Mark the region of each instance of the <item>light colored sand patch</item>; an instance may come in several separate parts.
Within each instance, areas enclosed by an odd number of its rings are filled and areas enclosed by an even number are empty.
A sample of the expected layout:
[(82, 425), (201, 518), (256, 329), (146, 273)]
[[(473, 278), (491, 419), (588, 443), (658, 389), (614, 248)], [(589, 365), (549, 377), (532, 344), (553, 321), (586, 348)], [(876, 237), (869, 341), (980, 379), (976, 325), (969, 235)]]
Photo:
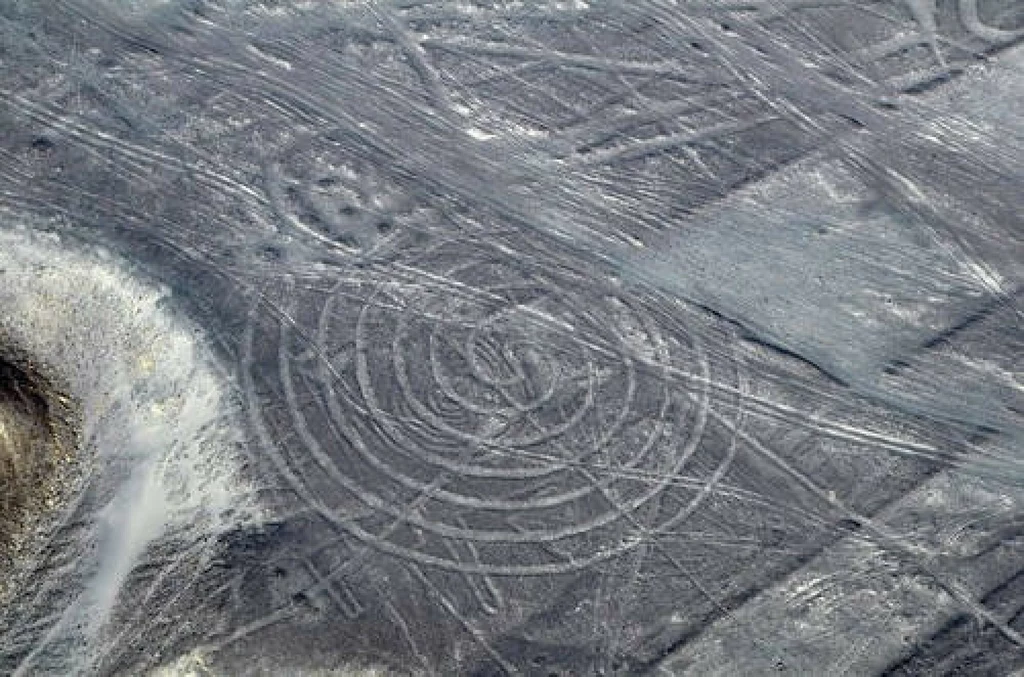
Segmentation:
[[(81, 544), (83, 565), (95, 571), (83, 593), (66, 610), (43, 645), (69, 638), (88, 646), (115, 609), (122, 586), (148, 545), (173, 530), (200, 539), (258, 518), (237, 468), (242, 439), (230, 388), (195, 328), (170, 309), (170, 291), (139, 282), (122, 263), (100, 250), (81, 251), (56, 238), (23, 229), (0, 231), (0, 330), (23, 352), (58, 376), (81, 406), (83, 447), (95, 464), (89, 486), (98, 497), (87, 542)], [(32, 655), (21, 667), (31, 672)]]

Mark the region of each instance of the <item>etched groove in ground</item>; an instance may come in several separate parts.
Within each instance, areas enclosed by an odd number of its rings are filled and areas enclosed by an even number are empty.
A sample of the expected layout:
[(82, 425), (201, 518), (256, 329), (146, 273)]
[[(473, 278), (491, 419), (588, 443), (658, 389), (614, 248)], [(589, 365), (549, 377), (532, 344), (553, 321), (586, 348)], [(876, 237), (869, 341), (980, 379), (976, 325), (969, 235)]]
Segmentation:
[[(317, 337), (304, 337), (282, 321), (278, 364), (292, 422), (303, 448), (287, 458), (299, 459), (305, 451), (324, 477), (313, 487), (310, 472), (291, 472), (306, 498), (356, 540), (402, 559), (470, 574), (534, 575), (573, 571), (617, 557), (680, 525), (711, 491), (704, 481), (678, 481), (701, 450), (710, 417), (710, 368), (699, 344), (664, 311), (566, 274), (545, 273), (531, 264), (485, 254), (487, 247), (451, 241), (426, 251), (416, 265), (433, 272), (413, 282), (377, 272), (340, 280), (322, 302)], [(703, 373), (702, 383), (685, 385), (668, 369), (651, 368), (652, 362), (686, 362)], [(670, 491), (675, 509), (658, 512), (654, 521), (632, 515)], [(301, 377), (291, 363), (313, 352), (318, 363), (316, 379)], [(713, 488), (733, 456), (708, 460)]]

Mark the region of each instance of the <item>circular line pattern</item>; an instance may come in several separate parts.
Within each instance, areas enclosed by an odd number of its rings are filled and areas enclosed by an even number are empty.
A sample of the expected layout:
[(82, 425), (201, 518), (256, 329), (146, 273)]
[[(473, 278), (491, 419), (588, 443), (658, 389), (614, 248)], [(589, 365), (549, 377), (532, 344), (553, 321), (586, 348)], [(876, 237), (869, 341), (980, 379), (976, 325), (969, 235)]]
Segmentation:
[[(709, 423), (710, 398), (706, 386), (683, 385), (659, 365), (687, 361), (708, 384), (711, 370), (699, 343), (666, 313), (565, 272), (552, 274), (502, 255), (486, 256), (487, 247), (449, 241), (424, 253), (414, 270), (393, 270), (389, 277), (367, 270), (365, 280), (341, 279), (324, 299), (316, 337), (299, 336), (288, 321), (280, 324), (280, 374), (289, 403), (288, 411), (303, 448), (287, 455), (293, 467), (307, 451), (327, 485), (309, 486), (306, 473), (289, 472), (289, 479), (322, 515), (364, 544), (414, 562), (470, 574), (533, 575), (572, 572), (622, 555), (649, 539), (677, 528), (708, 495), (707, 487), (674, 481), (701, 450)], [(315, 352), (316, 374), (299, 377), (294, 368), (294, 354)], [(731, 460), (732, 453), (703, 462), (718, 479)], [(314, 407), (298, 396), (300, 389), (309, 387)], [(469, 546), (475, 557), (458, 559)]]

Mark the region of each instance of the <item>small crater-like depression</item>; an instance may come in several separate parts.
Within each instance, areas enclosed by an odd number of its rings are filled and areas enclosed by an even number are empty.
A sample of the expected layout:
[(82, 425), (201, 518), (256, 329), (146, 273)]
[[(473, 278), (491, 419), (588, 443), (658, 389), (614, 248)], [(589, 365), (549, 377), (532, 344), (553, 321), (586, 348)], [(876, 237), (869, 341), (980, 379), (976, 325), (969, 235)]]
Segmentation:
[(36, 522), (52, 511), (59, 502), (76, 447), (74, 408), (70, 400), (30, 362), (0, 353), (0, 595), (4, 594), (11, 567), (16, 564), (30, 540), (28, 536)]

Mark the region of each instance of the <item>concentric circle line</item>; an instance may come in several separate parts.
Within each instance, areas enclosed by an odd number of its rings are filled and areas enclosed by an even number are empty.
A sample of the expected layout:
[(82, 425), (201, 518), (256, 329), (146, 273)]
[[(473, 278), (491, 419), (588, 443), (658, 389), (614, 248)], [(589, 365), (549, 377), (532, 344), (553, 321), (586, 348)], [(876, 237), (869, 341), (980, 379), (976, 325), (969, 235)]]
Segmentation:
[[(544, 531), (528, 531), (512, 533), (489, 530), (471, 530), (467, 532), (444, 525), (427, 522), (421, 519), (409, 519), (409, 523), (430, 532), (443, 536), (469, 539), (484, 542), (519, 543), (530, 543), (556, 541), (604, 526), (616, 520), (616, 515), (602, 515), (589, 520), (559, 529)], [(656, 490), (643, 493), (639, 499), (633, 498), (630, 504), (630, 509), (635, 509), (660, 492), (681, 467), (680, 463), (673, 471), (660, 477)], [(684, 462), (693, 454), (702, 436), (698, 433), (688, 440), (682, 457)], [(699, 418), (698, 431), (702, 431), (707, 419), (707, 408), (702, 406), (698, 412)], [(382, 509), (389, 514), (394, 515), (394, 510), (383, 504)], [(376, 507), (382, 503), (378, 498), (371, 506)]]
[(465, 349), (470, 367), (477, 379), (489, 386), (496, 387), (516, 385), (523, 377), (522, 373), (507, 379), (496, 379), (485, 373), (479, 362), (478, 352), (475, 348), (478, 343), (479, 336), (484, 327), (497, 322), (500, 318), (512, 316), (516, 311), (517, 307), (504, 308), (495, 315), (488, 316), (484, 323), (477, 324), (471, 329), (466, 341)]
[(495, 408), (480, 405), (458, 393), (449, 376), (443, 373), (440, 364), (440, 360), (437, 335), (435, 331), (429, 337), (429, 344), (431, 367), (432, 373), (442, 393), (449, 399), (455, 402), (462, 407), (474, 413), (482, 415), (491, 415), (497, 412)]
[[(368, 398), (364, 396), (364, 400), (373, 419), (388, 430), (390, 435), (410, 449), (415, 449), (418, 455), (434, 464), (454, 472), (468, 476), (516, 479), (523, 479), (550, 475), (561, 470), (561, 467), (543, 467), (532, 470), (523, 469), (509, 470), (497, 468), (471, 467), (452, 463), (450, 459), (427, 450), (420, 445), (410, 443), (407, 437), (394, 425), (403, 420), (381, 409), (375, 398)], [(373, 392), (366, 355), (365, 316), (369, 306), (363, 306), (356, 328), (356, 353), (357, 379), (363, 392)], [(464, 435), (462, 440), (484, 450), (497, 449), (501, 447), (488, 441)]]
[[(702, 438), (707, 419), (706, 411), (698, 410), (697, 434), (691, 436), (687, 441), (682, 454), (677, 459), (677, 464), (668, 472), (655, 474), (653, 483), (656, 488), (648, 494), (642, 502), (631, 506), (631, 510), (636, 510), (672, 483), (672, 478), (678, 476), (685, 465), (695, 452)], [(663, 419), (659, 419), (654, 430), (640, 451), (632, 461), (637, 461), (645, 456), (663, 434), (665, 424)], [(608, 484), (607, 480), (603, 482), (594, 478), (585, 464), (571, 466), (573, 469), (585, 475), (595, 488), (604, 494)], [(667, 401), (663, 406), (662, 412), (667, 411)], [(621, 506), (616, 505), (618, 510)]]
[(255, 386), (251, 372), (254, 331), (251, 315), (242, 334), (242, 344), (243, 350), (241, 375), (249, 406), (250, 419), (263, 447), (280, 474), (301, 499), (317, 513), (333, 522), (337, 519), (326, 506), (308, 491), (308, 487), (293, 473), (286, 460), (268, 430), (258, 405)]
[[(613, 520), (605, 515), (574, 526), (546, 532), (526, 532), (513, 535), (505, 532), (497, 532), (490, 530), (478, 530), (472, 533), (472, 537), (476, 540), (503, 542), (527, 542), (541, 540), (557, 540), (602, 526)], [(450, 527), (431, 523), (427, 523), (422, 520), (410, 520), (416, 526), (443, 536), (464, 537), (468, 535)], [(368, 365), (364, 351), (360, 350), (360, 368), (362, 381), (370, 386), (363, 391), (372, 394), (372, 386), (369, 382)], [(689, 442), (685, 456), (688, 458), (699, 442), (700, 434), (696, 434)], [(703, 424), (706, 419), (702, 410), (699, 417), (699, 430), (703, 431)], [(374, 404), (373, 409), (379, 409), (379, 405)]]
[[(392, 540), (398, 526), (379, 532), (367, 529), (362, 520), (331, 514), (331, 521), (361, 542), (417, 563), (484, 575), (569, 571), (627, 552), (642, 540), (632, 536), (622, 542), (603, 529), (626, 520), (670, 486), (706, 487), (706, 483), (683, 480), (682, 471), (701, 445), (707, 424), (711, 374), (705, 358), (700, 359), (699, 388), (688, 396), (697, 408), (680, 411), (668, 437), (673, 409), (682, 403), (673, 393), (679, 381), (665, 368), (670, 354), (653, 316), (626, 303), (625, 332), (636, 326), (655, 349), (653, 365), (628, 334), (605, 337), (605, 327), (595, 334), (596, 341), (577, 342), (578, 325), (570, 335), (556, 334), (584, 350), (580, 366), (587, 374), (572, 404), (553, 424), (543, 419), (535, 400), (551, 403), (564, 380), (557, 375), (563, 367), (537, 335), (519, 339), (519, 314), (528, 323), (535, 321), (530, 306), (497, 307), (495, 303), (518, 303), (494, 294), (486, 304), (454, 302), (422, 285), (395, 287), (391, 280), (377, 280), (377, 286), (355, 311), (351, 364), (356, 388), (348, 394), (360, 400), (347, 412), (335, 384), (343, 381), (321, 361), (319, 372), (330, 428), (366, 470), (378, 473), (385, 484), (417, 496), (415, 510), (399, 495), (383, 494), (343, 470), (308, 426), (289, 366), (291, 333), (282, 326), (279, 351), (280, 370), (296, 433), (331, 480), (376, 514), (389, 516), (395, 523), (442, 539), (441, 544), (481, 545), (472, 561), (456, 561), (427, 549), (427, 542), (412, 544)], [(495, 516), (557, 509), (597, 492), (605, 495), (610, 509), (576, 516), (571, 523), (511, 529), (449, 521), (448, 510), (461, 508)], [(640, 388), (638, 366), (657, 367), (661, 403), (636, 421), (639, 445), (620, 463), (599, 463), (596, 458), (636, 438), (631, 417)], [(504, 362), (500, 367), (478, 366), (475, 382), (495, 381), (497, 398), (482, 404), (450, 382), (445, 360), (462, 360), (473, 355)], [(556, 493), (534, 493), (539, 485), (522, 484), (523, 497), (458, 490), (474, 478), (523, 483), (568, 471), (584, 482)], [(485, 544), (507, 544), (541, 549), (557, 543), (567, 545), (546, 554), (556, 561), (512, 564), (491, 561)], [(330, 344), (335, 300), (348, 281), (338, 280), (321, 308), (316, 341), (324, 356)], [(479, 424), (459, 412), (521, 419), (532, 431), (517, 429), (515, 439), (507, 439), (510, 428), (465, 429)], [(601, 411), (599, 436), (583, 448), (567, 436), (596, 410), (600, 395)], [(448, 335), (437, 328), (454, 322), (477, 342), (441, 348)], [(434, 480), (419, 477), (393, 461), (403, 457), (441, 470)], [(678, 445), (665, 469), (646, 473), (641, 466), (663, 458), (655, 452), (661, 444)], [(579, 305), (572, 291), (555, 288), (534, 303)], [(479, 465), (465, 453), (500, 455), (516, 465), (503, 467)], [(593, 531), (617, 542), (591, 546), (575, 538)], [(384, 377), (397, 387), (393, 395), (378, 395)], [(462, 261), (461, 274), (479, 276), (472, 262)], [(643, 483), (623, 493), (615, 487), (621, 481)], [(532, 386), (535, 374), (546, 377), (540, 389)], [(491, 265), (486, 275), (503, 274), (506, 269)], [(583, 323), (600, 322), (594, 314), (587, 314)], [(613, 384), (614, 403), (604, 394)], [(658, 533), (669, 528), (668, 523), (652, 527)], [(350, 416), (366, 418), (366, 429)], [(488, 379), (499, 372), (513, 378)], [(526, 459), (540, 464), (531, 468), (522, 464)], [(452, 455), (452, 442), (463, 450)], [(598, 345), (594, 354), (584, 345)]]
[[(627, 471), (632, 469), (646, 457), (664, 435), (667, 424), (666, 422), (668, 410), (671, 405), (671, 400), (667, 385), (663, 387), (664, 395), (658, 417), (654, 425), (654, 430), (649, 433), (646, 440), (639, 450), (631, 454), (629, 459), (626, 463), (615, 466), (620, 472), (624, 467)], [(574, 458), (572, 463), (568, 467), (574, 470), (581, 468), (595, 469), (596, 465), (587, 463), (585, 459), (598, 455), (607, 446), (611, 439), (611, 435), (606, 435), (603, 439), (598, 441), (595, 445), (579, 458)], [(627, 409), (615, 423), (623, 422), (628, 415)], [(617, 472), (611, 477), (618, 480), (623, 476)], [(569, 454), (567, 449), (559, 442), (555, 443)], [(660, 474), (654, 474), (652, 478), (660, 478)], [(538, 425), (531, 416), (530, 421)], [(674, 474), (679, 474), (677, 470)]]
[[(395, 518), (394, 526), (385, 533), (373, 535), (358, 524), (362, 516), (352, 519), (342, 517), (309, 494), (304, 485), (290, 471), (280, 454), (273, 451), (276, 447), (262, 423), (260, 412), (255, 404), (249, 409), (257, 432), (281, 473), (310, 507), (338, 528), (371, 547), (422, 564), (454, 571), (490, 575), (541, 575), (570, 571), (616, 557), (635, 547), (640, 542), (636, 539), (589, 556), (569, 555), (569, 561), (517, 566), (492, 564), (487, 562), (453, 562), (390, 542), (387, 537), (408, 515), (410, 508), (383, 510)], [(627, 473), (620, 468), (601, 468), (610, 474), (625, 478), (654, 479), (665, 486), (674, 485), (689, 486), (694, 484), (677, 475), (662, 473), (651, 476), (639, 471)], [(699, 393), (688, 393), (688, 397), (695, 403), (705, 402), (712, 381), (705, 357), (698, 361), (702, 364), (700, 383), (703, 387)], [(699, 504), (700, 499), (673, 519), (650, 532), (655, 536), (665, 535)], [(442, 473), (437, 482), (427, 486), (415, 503), (420, 506), (450, 478)], [(246, 331), (243, 364), (252, 364), (253, 327), (251, 322)], [(375, 513), (381, 512), (379, 502), (360, 492), (358, 487), (346, 487)], [(704, 488), (702, 494), (707, 495), (718, 486), (725, 469), (721, 469), (713, 476), (714, 482), (701, 483)], [(251, 403), (256, 403), (255, 387), (247, 368), (244, 380)], [(455, 528), (441, 536), (464, 539), (478, 534), (467, 533), (464, 528)], [(329, 398), (329, 405), (340, 421), (344, 421), (337, 398)], [(550, 464), (552, 458), (523, 449), (517, 456), (536, 456)], [(749, 403), (750, 399), (742, 395), (748, 390), (742, 384), (737, 390), (743, 403)], [(538, 534), (527, 530), (522, 532), (527, 543)], [(586, 467), (593, 464), (576, 464), (569, 462), (562, 467)], [(689, 441), (690, 446), (696, 446), (701, 436), (693, 436)], [(429, 531), (424, 524), (417, 525), (415, 519), (412, 524)], [(495, 449), (496, 453), (510, 453), (505, 449)], [(545, 543), (534, 543), (542, 548)], [(758, 497), (746, 497), (753, 501)], [(728, 493), (736, 493), (731, 488)]]
[[(444, 497), (448, 502), (458, 506), (507, 511), (554, 507), (583, 497), (592, 492), (592, 489), (582, 489), (530, 501), (513, 501), (490, 499), (478, 499), (439, 490), (435, 493), (438, 498)], [(666, 387), (666, 391), (659, 417), (658, 423), (639, 452), (632, 455), (629, 461), (623, 466), (617, 466), (617, 472), (611, 476), (612, 480), (622, 478), (622, 468), (631, 469), (644, 458), (664, 434), (665, 424), (663, 420), (666, 416), (670, 400)], [(376, 456), (365, 451), (366, 447), (360, 444), (359, 451), (364, 460), (396, 481), (411, 489), (422, 490), (424, 484), (413, 479), (398, 474)], [(585, 459), (597, 455), (607, 444), (614, 433), (606, 433), (605, 437), (581, 458)], [(565, 468), (593, 467), (578, 458)], [(629, 410), (624, 410), (618, 421), (624, 420)], [(650, 479), (661, 478), (653, 475)], [(511, 450), (507, 453), (518, 453)]]
[[(400, 342), (407, 326), (407, 315), (401, 315), (392, 342), (392, 357), (399, 386), (407, 402), (422, 419), (429, 420), (438, 429), (470, 444), (480, 444), (484, 442), (480, 437), (452, 428), (438, 419), (418, 399), (411, 395), (411, 387), (408, 379), (405, 360), (402, 354)], [(521, 447), (537, 445), (574, 427), (584, 418), (594, 403), (595, 375), (592, 365), (589, 365), (586, 398), (582, 406), (567, 420), (561, 425), (533, 438), (516, 441), (515, 446)], [(367, 373), (367, 378), (359, 380), (365, 398), (376, 402), (376, 395)], [(360, 352), (360, 359), (365, 361), (364, 354)]]
[[(730, 427), (731, 433), (730, 443), (724, 458), (715, 469), (711, 476), (700, 490), (680, 512), (659, 526), (659, 535), (666, 533), (689, 519), (704, 500), (713, 493), (721, 480), (732, 466), (738, 451), (738, 436), (746, 419), (745, 398), (738, 398), (739, 409), (734, 426)], [(744, 363), (742, 357), (736, 350), (738, 389), (746, 392), (749, 388), (749, 383), (745, 373), (738, 367)], [(699, 345), (695, 347), (699, 350), (700, 362), (710, 370), (706, 357)], [(710, 414), (714, 407), (709, 407)]]
[[(491, 468), (476, 468), (452, 465), (450, 459), (433, 453), (416, 444), (409, 444), (409, 448), (417, 450), (418, 454), (435, 464), (469, 476), (522, 479), (547, 475), (557, 472), (560, 468), (542, 468), (533, 470), (519, 469), (513, 471)], [(365, 305), (360, 314), (356, 329), (356, 350), (357, 378), (360, 382), (361, 390), (370, 380), (368, 361), (366, 357), (365, 314), (369, 308)], [(403, 420), (380, 408), (375, 398), (365, 399), (370, 412), (379, 423), (389, 430), (390, 434), (399, 440), (407, 441), (406, 436), (398, 430), (394, 424)], [(484, 449), (501, 447), (471, 436), (463, 436), (463, 440)], [(368, 391), (372, 393), (372, 384), (366, 386)]]
[[(370, 547), (425, 565), (453, 571), (475, 574), (508, 576), (527, 575), (546, 575), (568, 572), (616, 557), (634, 547), (636, 543), (626, 543), (612, 549), (606, 550), (588, 558), (576, 559), (569, 563), (563, 563), (517, 566), (507, 566), (476, 563), (455, 562), (405, 549), (363, 529), (353, 520), (344, 520), (307, 493), (305, 489), (288, 470), (282, 459), (277, 458), (279, 468), (300, 494), (323, 517)], [(276, 447), (261, 422), (259, 412), (254, 408), (250, 411), (255, 418), (254, 422), (262, 440), (270, 446), (269, 451), (274, 458), (280, 456), (271, 450)], [(251, 362), (252, 332), (250, 326), (246, 333), (248, 358)], [(380, 504), (372, 500), (368, 501), (356, 490), (357, 496), (371, 508), (377, 508)], [(387, 511), (397, 519), (404, 518), (408, 510), (398, 511)], [(250, 395), (255, 395), (250, 377), (246, 377)], [(656, 534), (664, 530), (658, 529)]]
[[(562, 469), (558, 467), (543, 467), (531, 470), (522, 468), (513, 470), (471, 466), (453, 463), (450, 457), (445, 457), (428, 451), (421, 445), (411, 442), (408, 437), (397, 428), (396, 423), (417, 423), (415, 420), (408, 421), (382, 410), (375, 399), (366, 400), (374, 419), (387, 430), (392, 437), (400, 442), (400, 446), (416, 451), (417, 456), (445, 469), (468, 476), (519, 479), (546, 476)], [(480, 450), (491, 451), (501, 449), (503, 445), (487, 440), (468, 436), (463, 441)], [(370, 378), (365, 349), (358, 345), (356, 349), (358, 377), (366, 379)]]

